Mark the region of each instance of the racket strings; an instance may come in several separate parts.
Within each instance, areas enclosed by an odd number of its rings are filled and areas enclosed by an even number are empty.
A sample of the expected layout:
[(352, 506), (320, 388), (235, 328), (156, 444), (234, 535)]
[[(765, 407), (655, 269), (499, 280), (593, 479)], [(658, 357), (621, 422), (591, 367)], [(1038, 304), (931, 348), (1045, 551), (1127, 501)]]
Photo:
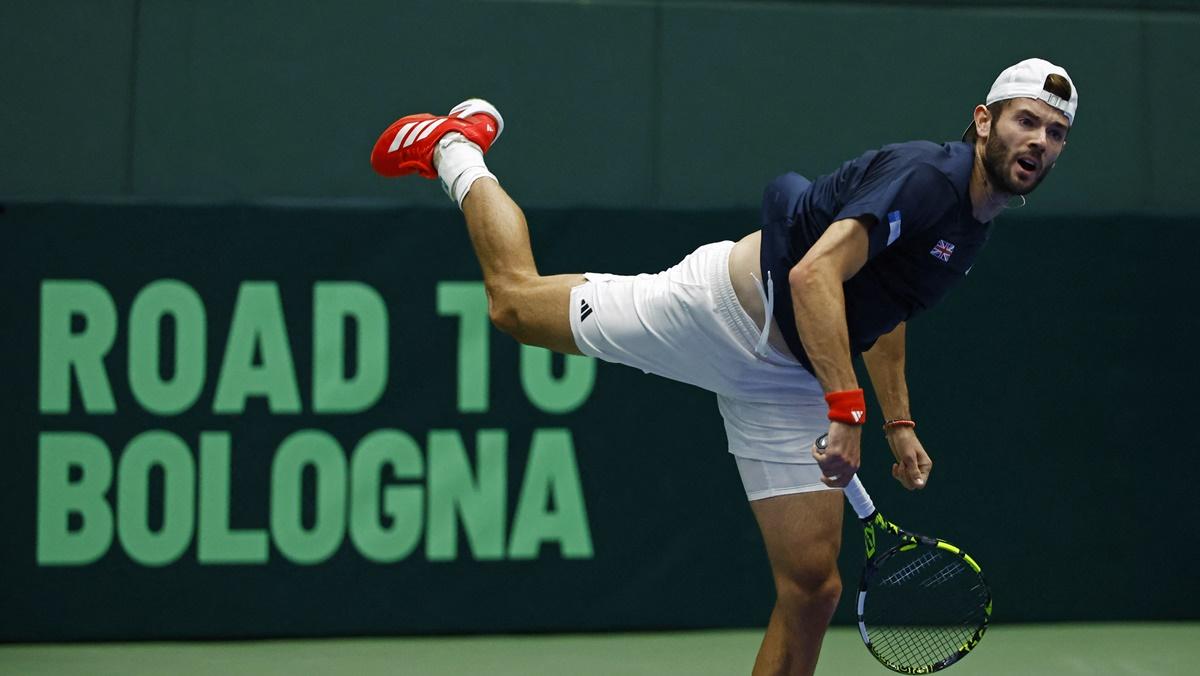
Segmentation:
[(879, 581), (879, 586), (893, 586), (902, 584), (917, 574), (923, 569), (933, 563), (938, 558), (935, 552), (928, 551), (918, 558), (910, 562), (895, 572)]
[(882, 562), (869, 583), (864, 610), (864, 619), (873, 652), (887, 664), (902, 667), (932, 666), (953, 659), (985, 623), (989, 593), (981, 578), (958, 557), (941, 551), (922, 547), (906, 552), (898, 552)]
[(960, 564), (962, 562), (954, 561), (944, 567), (939, 571), (922, 582), (922, 586), (928, 588), (932, 588), (944, 583), (952, 579), (959, 574), (967, 570), (966, 566)]
[(884, 640), (876, 642), (873, 634), (872, 645), (887, 664), (903, 666), (924, 666), (936, 664), (957, 653), (960, 645), (959, 634), (945, 630), (931, 630), (927, 628), (919, 632), (909, 631), (898, 627), (898, 631), (886, 632)]
[(979, 623), (972, 622), (951, 626), (876, 625), (868, 630), (872, 643), (872, 648), (886, 663), (904, 666), (923, 666), (941, 663), (958, 654), (979, 629)]
[(942, 662), (958, 653), (960, 648), (974, 633), (974, 629), (968, 632), (963, 631), (961, 627), (923, 627), (918, 630), (908, 627), (882, 627), (878, 633), (882, 637), (876, 640), (877, 632), (871, 632), (872, 644), (876, 651), (887, 663), (905, 666), (920, 666), (931, 665)]

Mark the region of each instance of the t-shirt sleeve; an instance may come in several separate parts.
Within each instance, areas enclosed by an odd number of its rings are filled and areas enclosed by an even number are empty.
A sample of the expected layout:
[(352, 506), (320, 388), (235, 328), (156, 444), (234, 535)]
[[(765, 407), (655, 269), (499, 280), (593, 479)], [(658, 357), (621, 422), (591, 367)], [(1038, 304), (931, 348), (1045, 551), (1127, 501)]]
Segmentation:
[(849, 218), (855, 218), (867, 222), (870, 243), (868, 257), (873, 258), (898, 240), (931, 227), (959, 208), (959, 199), (957, 193), (947, 177), (929, 164), (918, 164), (893, 177), (866, 177), (835, 216), (834, 221)]

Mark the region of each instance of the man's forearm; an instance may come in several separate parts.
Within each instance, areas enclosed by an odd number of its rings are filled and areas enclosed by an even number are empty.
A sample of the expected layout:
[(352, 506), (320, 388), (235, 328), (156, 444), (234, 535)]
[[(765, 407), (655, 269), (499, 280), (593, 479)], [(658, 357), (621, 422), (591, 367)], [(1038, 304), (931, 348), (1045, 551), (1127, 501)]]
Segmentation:
[(832, 223), (789, 274), (789, 283), (798, 333), (815, 374), (826, 392), (857, 390), (859, 386), (851, 361), (843, 284), (866, 263), (869, 247), (867, 230), (863, 222), (856, 219), (844, 219)]
[(862, 355), (878, 400), (886, 420), (899, 419), (911, 419), (908, 391), (905, 376), (905, 323), (901, 322), (892, 332), (880, 337), (872, 348)]
[(859, 389), (851, 360), (842, 280), (830, 271), (818, 269), (793, 273), (790, 279), (794, 314), (799, 336), (817, 377), (826, 392)]

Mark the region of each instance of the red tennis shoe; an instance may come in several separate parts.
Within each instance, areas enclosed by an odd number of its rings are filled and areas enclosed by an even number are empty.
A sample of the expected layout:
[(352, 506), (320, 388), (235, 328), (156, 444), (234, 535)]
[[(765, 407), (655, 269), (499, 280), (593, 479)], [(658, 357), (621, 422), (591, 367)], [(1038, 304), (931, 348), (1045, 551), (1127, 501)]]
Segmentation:
[(470, 99), (457, 105), (445, 116), (435, 116), (427, 113), (410, 115), (396, 121), (384, 131), (375, 144), (371, 156), (371, 166), (380, 175), (391, 177), (417, 173), (425, 178), (434, 179), (439, 177), (433, 163), (434, 150), (439, 139), (451, 132), (458, 132), (486, 152), (503, 131), (503, 118), (493, 105), (483, 99)]

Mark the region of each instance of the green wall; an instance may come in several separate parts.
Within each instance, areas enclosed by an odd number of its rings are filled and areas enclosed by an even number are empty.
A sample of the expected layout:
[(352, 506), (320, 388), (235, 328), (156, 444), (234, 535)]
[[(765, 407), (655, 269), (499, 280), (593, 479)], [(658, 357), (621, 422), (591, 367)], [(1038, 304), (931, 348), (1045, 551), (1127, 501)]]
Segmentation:
[(491, 98), (508, 117), (505, 135), (490, 164), (522, 204), (535, 207), (700, 208), (754, 207), (765, 180), (787, 169), (816, 176), (870, 147), (910, 138), (955, 139), (998, 71), (1018, 59), (1037, 54), (1067, 66), (1082, 92), (1078, 124), (1054, 177), (1035, 196), (1039, 214), (1090, 215), (1130, 212), (1197, 213), (1200, 203), (1184, 168), (1200, 153), (1200, 136), (1179, 132), (1180, 112), (1200, 108), (1193, 70), (1200, 57), (1200, 11), (1184, 2), (937, 3), (487, 2), (185, 2), (181, 0), (5, 2), (0, 8), (0, 83), (8, 94), (0, 113), (0, 196), (9, 200), (70, 199), (209, 201), (305, 200), (443, 205), (440, 196), (415, 182), (388, 182), (372, 174), (365, 159), (377, 133), (400, 114), (443, 110), (469, 95)]
[[(550, 361), (489, 328), (478, 272), (460, 216), (448, 210), (15, 205), (0, 216), (7, 244), (1, 251), (0, 373), (5, 375), (0, 421), (0, 506), (6, 545), (0, 549), (0, 640), (239, 637), (764, 626), (773, 600), (770, 570), (725, 440), (713, 395), (610, 363)], [(863, 480), (895, 521), (963, 545), (979, 560), (994, 588), (996, 622), (1196, 619), (1197, 483), (1193, 339), (1198, 331), (1190, 241), (1196, 220), (1172, 217), (1059, 218), (1016, 213), (1002, 217), (968, 280), (909, 328), (908, 379), (919, 435), (935, 462), (930, 486), (908, 494), (890, 478), (890, 459), (873, 404), (864, 438)], [(595, 269), (621, 273), (660, 270), (704, 242), (740, 236), (754, 226), (751, 211), (529, 210), (538, 262), (547, 273)], [(861, 561), (861, 537), (847, 518), (840, 568), (851, 589)], [(851, 621), (854, 594), (846, 593), (835, 620)], [(335, 389), (369, 374), (383, 379)], [(372, 453), (401, 464), (372, 466)]]

